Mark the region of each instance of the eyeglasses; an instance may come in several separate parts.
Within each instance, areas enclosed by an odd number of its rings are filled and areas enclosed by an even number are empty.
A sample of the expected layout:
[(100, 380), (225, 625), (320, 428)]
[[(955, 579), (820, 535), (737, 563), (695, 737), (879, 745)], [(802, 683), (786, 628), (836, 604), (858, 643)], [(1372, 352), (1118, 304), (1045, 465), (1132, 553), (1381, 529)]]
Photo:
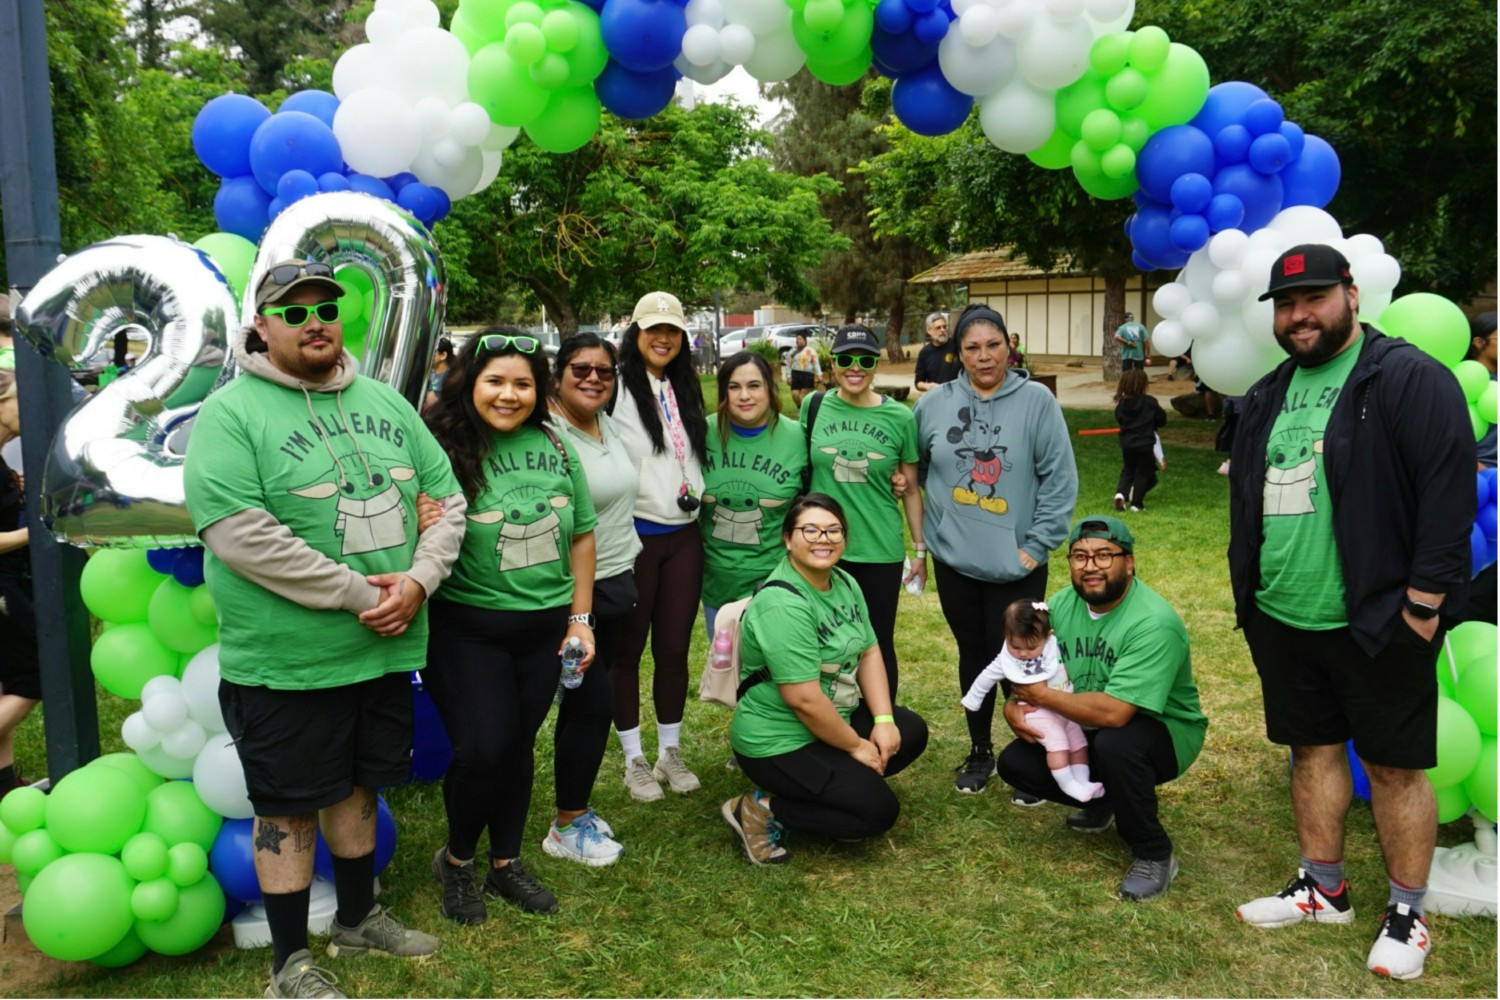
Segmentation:
[(1116, 557), (1127, 555), (1124, 551), (1104, 550), (1092, 551), (1078, 550), (1069, 553), (1069, 561), (1073, 567), (1081, 569), (1088, 565), (1091, 560), (1100, 569), (1108, 570)]
[(833, 356), (833, 365), (840, 369), (848, 369), (854, 367), (856, 363), (863, 370), (873, 370), (879, 362), (879, 356), (867, 354), (839, 354)]
[(281, 286), (287, 285), (302, 277), (311, 277), (334, 278), (334, 269), (325, 263), (309, 262), (304, 264), (285, 264), (271, 268), (262, 280), (262, 284), (268, 282)]
[(310, 305), (297, 304), (282, 306), (264, 306), (261, 311), (263, 314), (279, 316), (288, 327), (297, 328), (305, 325), (314, 313), (322, 324), (337, 322), (341, 314), (338, 301), (328, 301)]
[(574, 378), (579, 381), (586, 381), (591, 373), (603, 382), (612, 382), (616, 376), (616, 370), (613, 366), (599, 365), (592, 365), (584, 363), (571, 363), (567, 366)]
[(795, 527), (807, 542), (812, 543), (825, 539), (831, 542), (840, 542), (844, 536), (844, 530), (842, 526), (836, 524), (828, 527), (820, 527), (809, 523)]
[(540, 340), (534, 336), (526, 335), (490, 334), (478, 338), (479, 348), (486, 350), (501, 351), (512, 347), (518, 352), (529, 355), (535, 353), (540, 346)]

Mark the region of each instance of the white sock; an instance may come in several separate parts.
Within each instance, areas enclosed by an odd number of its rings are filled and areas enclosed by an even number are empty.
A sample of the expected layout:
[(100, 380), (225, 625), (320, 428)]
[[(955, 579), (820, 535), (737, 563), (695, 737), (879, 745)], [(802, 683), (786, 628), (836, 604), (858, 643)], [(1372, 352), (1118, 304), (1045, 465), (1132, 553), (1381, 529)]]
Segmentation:
[(626, 758), (627, 767), (630, 761), (637, 757), (643, 757), (641, 727), (638, 726), (629, 730), (616, 731)]
[(1091, 783), (1091, 776), (1088, 764), (1070, 764), (1069, 769), (1076, 780), (1082, 783)]
[(680, 738), (682, 722), (672, 724), (658, 723), (657, 728), (659, 744), (659, 757), (664, 755), (667, 748), (675, 748), (680, 746)]
[(1088, 802), (1102, 794), (1102, 785), (1089, 782), (1081, 782), (1076, 779), (1069, 768), (1059, 768), (1051, 772), (1060, 789), (1070, 797), (1080, 802)]

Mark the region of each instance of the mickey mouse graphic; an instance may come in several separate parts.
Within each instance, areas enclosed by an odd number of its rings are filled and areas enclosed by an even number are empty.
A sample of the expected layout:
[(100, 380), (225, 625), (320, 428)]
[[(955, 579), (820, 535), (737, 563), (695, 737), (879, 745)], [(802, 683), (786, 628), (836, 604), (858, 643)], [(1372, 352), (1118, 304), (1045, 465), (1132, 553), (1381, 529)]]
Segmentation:
[(985, 510), (1002, 515), (1008, 510), (1008, 502), (998, 495), (998, 484), (1002, 472), (1011, 470), (1012, 466), (1005, 458), (1006, 448), (999, 444), (1001, 427), (975, 414), (971, 407), (963, 407), (957, 412), (962, 425), (948, 428), (947, 439), (950, 444), (963, 444), (955, 451), (958, 456), (957, 468), (964, 474), (967, 485), (955, 486), (952, 493), (955, 503), (972, 506), (976, 504)]

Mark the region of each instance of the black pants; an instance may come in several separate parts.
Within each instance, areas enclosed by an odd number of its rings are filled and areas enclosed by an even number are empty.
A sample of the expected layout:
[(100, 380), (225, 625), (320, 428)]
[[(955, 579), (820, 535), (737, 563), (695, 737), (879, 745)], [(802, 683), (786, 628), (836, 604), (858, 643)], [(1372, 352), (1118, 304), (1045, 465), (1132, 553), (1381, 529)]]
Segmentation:
[(535, 737), (546, 716), (561, 677), (558, 650), (566, 629), (568, 607), (528, 612), (502, 612), (434, 599), (430, 604), (428, 665), (423, 676), (452, 743), (455, 754), (444, 779), (444, 799), (449, 830), (448, 848), (455, 859), (473, 858), (480, 833), (488, 826), (491, 858), (507, 859), (519, 857), (524, 823), (530, 804), (534, 775), (533, 752)]
[(892, 703), (896, 703), (899, 674), (896, 650), (894, 640), (897, 611), (902, 585), (902, 563), (861, 563), (844, 560), (839, 563), (840, 568), (848, 572), (860, 588), (866, 602), (872, 628), (875, 633), (885, 667)]
[(635, 560), (634, 576), (640, 599), (625, 621), (619, 641), (619, 653), (610, 671), (614, 694), (614, 719), (617, 730), (626, 731), (640, 727), (640, 666), (649, 634), (653, 663), (653, 700), (658, 724), (682, 722), (689, 681), (687, 660), (694, 623), (698, 615), (704, 561), (701, 531), (692, 523), (671, 533), (640, 536), (644, 547)]
[[(967, 693), (973, 682), (1001, 649), (1004, 641), (1004, 613), (1009, 604), (1019, 599), (1042, 600), (1046, 596), (1048, 567), (1045, 561), (1024, 578), (1003, 583), (992, 583), (968, 577), (934, 559), (934, 569), (941, 609), (958, 646), (958, 672), (960, 696)], [(971, 744), (990, 746), (996, 691), (991, 691), (978, 711), (966, 712)], [(1002, 689), (1008, 693), (1008, 682), (1002, 682)]]
[(1144, 369), (1144, 359), (1121, 359), (1121, 372), (1129, 371), (1133, 369)]
[[(1159, 820), (1155, 786), (1177, 778), (1177, 763), (1169, 732), (1161, 721), (1138, 713), (1122, 727), (1084, 731), (1088, 739), (1091, 778), (1104, 784), (1107, 794), (1093, 804), (1113, 809), (1119, 834), (1136, 857), (1146, 860), (1164, 860), (1172, 854), (1172, 843)], [(1001, 779), (1019, 790), (1072, 807), (1079, 805), (1058, 787), (1047, 766), (1045, 747), (1017, 739), (1004, 748), (996, 762)]]
[(1124, 496), (1128, 504), (1143, 508), (1145, 494), (1156, 485), (1158, 480), (1156, 459), (1152, 448), (1148, 447), (1144, 449), (1131, 449), (1123, 451), (1123, 468), (1117, 484), (1116, 493)]
[(596, 588), (593, 606), (596, 610), (595, 659), (578, 688), (564, 692), (554, 733), (554, 770), (556, 803), (558, 810), (573, 811), (586, 809), (607, 745), (614, 707), (610, 670), (615, 657), (626, 614), (605, 615), (598, 612), (602, 605)]
[[(789, 753), (756, 759), (736, 754), (743, 773), (771, 796), (770, 807), (775, 818), (794, 830), (816, 833), (839, 839), (862, 839), (883, 834), (894, 825), (900, 813), (900, 802), (885, 781), (905, 768), (924, 752), (929, 737), (926, 722), (916, 713), (898, 706), (892, 712), (901, 737), (901, 748), (887, 763), (884, 777), (836, 747), (817, 741)], [(850, 725), (865, 739), (873, 729), (873, 715), (863, 703), (851, 714)]]

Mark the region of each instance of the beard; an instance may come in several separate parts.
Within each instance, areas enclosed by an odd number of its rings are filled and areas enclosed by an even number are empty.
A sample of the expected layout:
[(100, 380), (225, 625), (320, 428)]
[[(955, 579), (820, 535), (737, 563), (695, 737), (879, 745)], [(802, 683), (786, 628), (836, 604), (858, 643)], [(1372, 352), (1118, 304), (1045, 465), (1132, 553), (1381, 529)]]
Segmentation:
[[(1332, 359), (1348, 344), (1356, 322), (1355, 314), (1350, 307), (1346, 292), (1342, 315), (1327, 325), (1315, 319), (1309, 319), (1284, 330), (1275, 330), (1274, 335), (1280, 347), (1301, 367), (1317, 367)], [(1319, 331), (1317, 338), (1305, 348), (1295, 346), (1290, 335), (1314, 328)]]
[(1091, 606), (1109, 605), (1117, 601), (1124, 595), (1130, 584), (1132, 577), (1129, 573), (1122, 573), (1116, 577), (1106, 575), (1103, 586), (1095, 585), (1097, 589), (1091, 591), (1079, 580), (1072, 580), (1072, 586), (1078, 596)]

